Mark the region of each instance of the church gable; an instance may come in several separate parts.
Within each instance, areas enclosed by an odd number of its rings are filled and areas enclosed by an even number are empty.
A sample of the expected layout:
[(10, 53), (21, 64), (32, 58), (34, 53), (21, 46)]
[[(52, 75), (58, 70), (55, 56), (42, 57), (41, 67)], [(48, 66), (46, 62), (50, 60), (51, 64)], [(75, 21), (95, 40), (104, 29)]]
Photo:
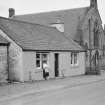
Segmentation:
[[(90, 9), (86, 16), (83, 24), (82, 27), (83, 32), (84, 36), (83, 35), (84, 39), (83, 37), (84, 41), (84, 45), (86, 43), (88, 43), (88, 47), (89, 47), (89, 43), (90, 43), (92, 44), (90, 44), (92, 48), (101, 47), (100, 43), (101, 44), (100, 40), (101, 41), (102, 41), (103, 33), (102, 29), (103, 31), (102, 26), (102, 21), (100, 17), (98, 9), (94, 8), (90, 8)], [(89, 40), (89, 36), (90, 34), (90, 38)], [(90, 42), (89, 41), (90, 39)]]

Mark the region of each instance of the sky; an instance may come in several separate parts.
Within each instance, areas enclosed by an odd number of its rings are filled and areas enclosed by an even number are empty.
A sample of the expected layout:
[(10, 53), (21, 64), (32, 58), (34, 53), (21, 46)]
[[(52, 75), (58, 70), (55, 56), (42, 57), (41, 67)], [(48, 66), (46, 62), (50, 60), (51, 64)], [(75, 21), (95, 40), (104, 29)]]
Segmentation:
[[(49, 11), (60, 10), (65, 9), (76, 8), (85, 7), (90, 5), (90, 0), (0, 0), (0, 16), (8, 17), (8, 8), (14, 8), (16, 12), (15, 13), (16, 15), (23, 14), (35, 13)], [(104, 25), (105, 23), (105, 0), (98, 0), (98, 5), (99, 11)]]

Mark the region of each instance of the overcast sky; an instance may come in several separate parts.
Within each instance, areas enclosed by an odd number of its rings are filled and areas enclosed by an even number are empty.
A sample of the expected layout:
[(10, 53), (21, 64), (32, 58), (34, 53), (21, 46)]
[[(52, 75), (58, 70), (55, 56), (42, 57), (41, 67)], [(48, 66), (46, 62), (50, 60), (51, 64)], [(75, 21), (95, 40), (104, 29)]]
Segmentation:
[[(57, 10), (65, 9), (76, 8), (82, 7), (89, 6), (90, 2), (90, 0), (0, 0), (0, 14), (1, 16), (5, 16), (8, 17), (8, 8), (12, 7), (13, 8), (17, 11), (16, 12), (17, 16), (18, 14), (22, 14), (35, 13), (48, 11)], [(105, 23), (105, 0), (98, 0), (98, 6), (103, 22), (104, 25)]]

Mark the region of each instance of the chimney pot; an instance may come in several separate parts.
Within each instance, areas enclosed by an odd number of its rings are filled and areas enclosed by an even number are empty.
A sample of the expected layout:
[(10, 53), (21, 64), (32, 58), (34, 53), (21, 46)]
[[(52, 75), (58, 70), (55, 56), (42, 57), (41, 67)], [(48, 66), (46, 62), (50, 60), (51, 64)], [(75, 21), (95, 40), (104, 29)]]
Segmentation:
[(97, 7), (97, 0), (90, 0), (90, 7), (98, 8)]
[(14, 8), (9, 8), (9, 18), (13, 17), (15, 15), (15, 11)]

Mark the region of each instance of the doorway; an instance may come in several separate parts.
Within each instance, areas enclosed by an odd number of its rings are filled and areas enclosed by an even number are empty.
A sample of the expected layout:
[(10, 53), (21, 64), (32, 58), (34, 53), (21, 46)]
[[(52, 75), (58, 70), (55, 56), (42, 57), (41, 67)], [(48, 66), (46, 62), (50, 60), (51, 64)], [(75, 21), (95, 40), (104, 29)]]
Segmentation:
[(57, 53), (55, 53), (55, 77), (58, 77), (59, 75), (59, 54)]

